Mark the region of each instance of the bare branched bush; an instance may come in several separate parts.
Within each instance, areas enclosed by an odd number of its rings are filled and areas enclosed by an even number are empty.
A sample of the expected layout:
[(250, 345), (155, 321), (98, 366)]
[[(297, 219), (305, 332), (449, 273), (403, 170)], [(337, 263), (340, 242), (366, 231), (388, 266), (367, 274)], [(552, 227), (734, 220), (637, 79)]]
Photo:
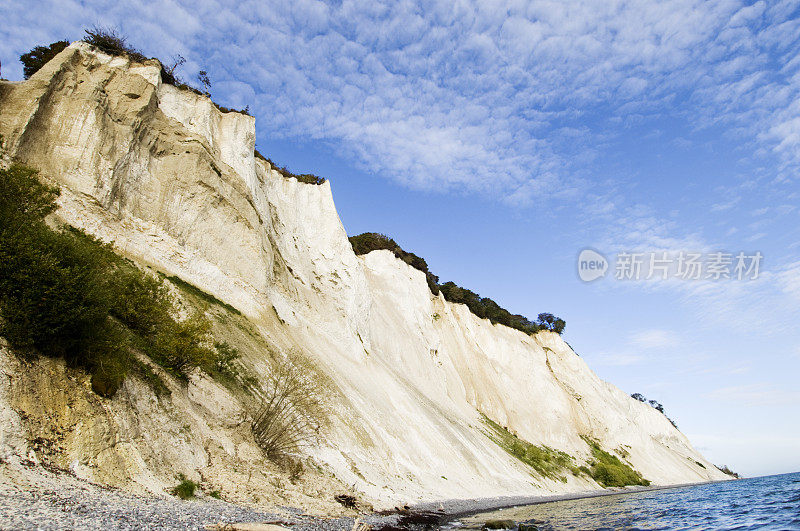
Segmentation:
[(126, 39), (116, 28), (96, 26), (89, 30), (85, 30), (86, 35), (83, 40), (85, 42), (104, 53), (114, 56), (121, 56), (126, 57), (135, 62), (143, 62), (148, 59), (137, 49), (128, 44)]
[(327, 418), (325, 402), (325, 391), (316, 372), (309, 367), (293, 363), (288, 359), (284, 359), (274, 364), (265, 393), (259, 398), (259, 405), (253, 419), (252, 430), (256, 441), (269, 458), (275, 460), (297, 453), (304, 448), (316, 443)]

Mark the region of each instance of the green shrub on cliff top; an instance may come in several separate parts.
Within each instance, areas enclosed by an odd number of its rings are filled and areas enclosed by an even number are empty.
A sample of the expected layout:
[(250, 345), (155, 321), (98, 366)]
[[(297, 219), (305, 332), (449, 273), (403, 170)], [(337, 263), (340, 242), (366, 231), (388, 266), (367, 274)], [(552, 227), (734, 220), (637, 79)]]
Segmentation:
[(395, 256), (415, 268), (425, 273), (428, 286), (434, 295), (441, 293), (449, 302), (465, 304), (473, 314), (479, 317), (488, 319), (494, 324), (501, 324), (521, 331), (530, 335), (542, 330), (549, 330), (560, 334), (564, 331), (566, 324), (564, 320), (547, 313), (539, 313), (537, 321), (531, 321), (524, 316), (517, 314), (512, 314), (490, 298), (483, 297), (468, 289), (460, 287), (453, 282), (439, 283), (439, 278), (429, 270), (427, 263), (423, 258), (402, 249), (392, 238), (380, 233), (364, 233), (349, 238), (355, 254), (362, 255), (375, 250), (388, 250), (393, 252)]
[(366, 254), (374, 250), (389, 250), (398, 258), (413, 267), (425, 273), (428, 286), (433, 294), (439, 294), (438, 276), (429, 271), (428, 266), (425, 260), (417, 255), (404, 250), (391, 238), (383, 234), (377, 233), (363, 233), (359, 235), (350, 237), (349, 240), (356, 255)]
[(53, 229), (44, 222), (45, 217), (56, 210), (57, 189), (40, 183), (34, 170), (19, 166), (13, 166), (6, 170), (0, 170), (0, 333), (15, 350), (65, 358), (72, 365), (85, 368), (91, 373), (93, 389), (104, 397), (114, 394), (132, 365), (132, 348), (138, 348), (178, 377), (184, 377), (196, 366), (210, 373), (228, 365), (236, 353), (224, 344), (214, 344), (208, 320), (200, 313), (183, 320), (176, 320), (175, 301), (161, 281), (115, 254), (111, 246), (73, 228)]
[(266, 157), (257, 150), (259, 149), (255, 149), (254, 152), (255, 157), (267, 162), (273, 170), (277, 171), (281, 176), (288, 179), (293, 178), (302, 183), (309, 184), (320, 185), (326, 182), (326, 179), (313, 174), (294, 174), (284, 166), (280, 166), (269, 158)]
[(21, 55), (20, 60), (23, 66), (23, 74), (25, 79), (28, 79), (59, 53), (65, 49), (69, 45), (69, 41), (64, 40), (52, 43), (47, 46), (37, 46), (28, 52)]

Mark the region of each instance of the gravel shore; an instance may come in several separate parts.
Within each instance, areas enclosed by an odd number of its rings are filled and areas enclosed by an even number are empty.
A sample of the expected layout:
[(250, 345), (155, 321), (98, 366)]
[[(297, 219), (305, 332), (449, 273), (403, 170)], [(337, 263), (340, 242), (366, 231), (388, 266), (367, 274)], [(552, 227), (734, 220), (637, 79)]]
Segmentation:
[[(44, 468), (38, 465), (18, 466), (0, 464), (0, 530), (62, 530), (66, 529), (109, 530), (136, 530), (140, 529), (169, 530), (249, 529), (241, 524), (251, 524), (250, 530), (269, 529), (265, 523), (299, 531), (314, 530), (332, 531), (353, 530), (356, 518), (347, 517), (328, 519), (304, 514), (300, 509), (281, 507), (278, 511), (268, 512), (207, 497), (189, 500), (183, 500), (170, 496), (143, 496), (101, 486), (79, 479), (65, 471)], [(436, 529), (442, 523), (465, 516), (499, 509), (531, 504), (683, 486), (677, 485), (670, 487), (637, 487), (614, 490), (592, 491), (561, 495), (489, 498), (474, 500), (452, 500), (418, 505), (395, 512), (363, 515), (358, 519), (375, 531), (383, 529)]]
[(45, 469), (39, 466), (15, 467), (0, 463), (0, 530), (55, 530), (76, 529), (99, 530), (202, 530), (215, 524), (268, 523), (287, 526), (300, 531), (319, 529), (333, 531), (353, 528), (354, 518), (323, 519), (305, 515), (299, 509), (285, 508), (279, 513), (261, 511), (208, 497), (192, 500), (183, 500), (169, 496), (159, 497), (138, 495), (104, 487), (79, 479), (63, 471)]

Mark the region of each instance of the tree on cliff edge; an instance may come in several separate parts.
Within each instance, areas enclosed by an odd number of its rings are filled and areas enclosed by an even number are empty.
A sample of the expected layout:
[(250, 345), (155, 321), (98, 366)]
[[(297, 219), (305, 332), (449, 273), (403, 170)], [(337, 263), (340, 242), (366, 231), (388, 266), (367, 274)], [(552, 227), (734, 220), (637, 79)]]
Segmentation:
[(557, 317), (550, 313), (540, 313), (537, 318), (537, 324), (544, 329), (558, 333), (558, 334), (562, 334), (567, 323), (562, 319)]
[(23, 74), (25, 79), (28, 79), (59, 53), (65, 49), (70, 43), (65, 40), (52, 43), (47, 46), (37, 46), (28, 52), (20, 56), (20, 61), (23, 66)]

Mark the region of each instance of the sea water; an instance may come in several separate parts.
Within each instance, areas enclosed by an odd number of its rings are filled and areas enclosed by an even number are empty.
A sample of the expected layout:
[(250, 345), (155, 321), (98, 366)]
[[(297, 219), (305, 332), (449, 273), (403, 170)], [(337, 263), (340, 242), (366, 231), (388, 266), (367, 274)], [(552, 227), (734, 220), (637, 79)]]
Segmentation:
[(616, 530), (620, 529), (673, 530), (687, 529), (698, 530), (753, 530), (757, 529), (800, 530), (800, 472), (683, 487), (537, 504), (480, 514), (454, 522), (455, 527), (481, 528), (484, 522), (491, 520), (506, 519), (519, 523), (535, 524), (538, 530)]

